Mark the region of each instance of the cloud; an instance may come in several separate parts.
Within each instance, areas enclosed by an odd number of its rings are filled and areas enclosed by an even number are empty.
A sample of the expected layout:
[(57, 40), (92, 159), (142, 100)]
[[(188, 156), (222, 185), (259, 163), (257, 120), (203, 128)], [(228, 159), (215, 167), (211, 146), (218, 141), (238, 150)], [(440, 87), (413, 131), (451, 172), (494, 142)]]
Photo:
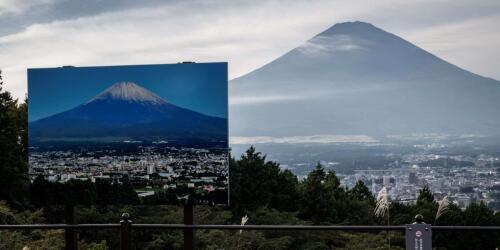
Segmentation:
[(3, 0), (1, 1), (0, 2), (0, 16), (7, 15), (20, 15), (25, 13), (34, 8), (39, 7), (45, 5), (50, 5), (61, 0)]
[(460, 67), (478, 74), (495, 78), (500, 81), (500, 76), (498, 69), (500, 66), (500, 50), (497, 48), (500, 43), (500, 32), (492, 32), (492, 30), (500, 30), (500, 12), (499, 14), (486, 16), (437, 25), (413, 31), (402, 32), (402, 36), (407, 38), (417, 45), (426, 49), (452, 63)]
[(262, 136), (246, 137), (241, 137), (237, 136), (233, 137), (230, 137), (230, 144), (236, 145), (240, 144), (244, 145), (259, 144), (286, 144), (309, 143), (319, 143), (323, 144), (338, 143), (373, 143), (378, 142), (373, 138), (366, 135), (343, 135), (321, 134), (323, 135), (301, 136), (279, 137)]
[(317, 36), (312, 39), (308, 41), (303, 45), (298, 48), (299, 51), (305, 54), (311, 55), (324, 54), (334, 53), (340, 51), (346, 52), (351, 51), (362, 49), (364, 47), (360, 44), (356, 44), (352, 38), (348, 35), (336, 35), (332, 36)]
[(300, 96), (296, 95), (248, 95), (246, 96), (231, 96), (229, 100), (230, 105), (235, 105), (256, 104), (262, 104), (276, 102), (290, 101), (299, 100), (306, 98), (305, 94)]
[[(194, 3), (180, 4), (164, 5), (151, 8), (133, 9), (62, 21), (32, 25), (20, 32), (0, 37), (0, 66), (3, 70), (7, 89), (21, 97), (26, 90), (26, 69), (32, 67), (53, 67), (65, 65), (83, 66), (92, 65), (108, 65), (154, 63), (174, 63), (180, 61), (230, 61), (230, 76), (235, 77), (258, 67), (301, 43), (303, 28), (318, 25), (306, 15), (300, 13), (294, 8), (283, 11), (297, 18), (294, 22), (275, 15), (278, 6), (249, 6), (244, 13), (236, 6), (217, 8), (217, 6), (200, 7)], [(202, 8), (201, 12), (192, 12), (198, 8)], [(316, 4), (307, 7), (312, 11)]]
[[(65, 13), (64, 9), (57, 10), (60, 5), (57, 0), (18, 1), (7, 0), (0, 3), (0, 15), (17, 15), (20, 22), (30, 20), (30, 12), (43, 6), (47, 11), (43, 22), (34, 22), (22, 29), (0, 37), (0, 64), (6, 84), (5, 88), (21, 99), (26, 92), (26, 69), (32, 67), (53, 67), (65, 65), (79, 66), (164, 63), (173, 63), (181, 61), (229, 61), (230, 78), (234, 78), (257, 68), (298, 46), (317, 34), (338, 22), (360, 20), (370, 22), (380, 27), (414, 41), (425, 49), (429, 46), (431, 52), (460, 65), (471, 66), (473, 71), (500, 78), (497, 70), (500, 65), (499, 48), (495, 44), (498, 27), (491, 22), (500, 20), (483, 18), (499, 7), (498, 1), (485, 1), (479, 4), (467, 1), (401, 1), (383, 0), (375, 2), (339, 1), (320, 0), (316, 1), (285, 1), (281, 0), (259, 1), (194, 1), (150, 2), (144, 5), (117, 9), (116, 4), (107, 11), (98, 12), (93, 8), (90, 12), (60, 19), (59, 13)], [(470, 36), (464, 41), (454, 38), (464, 32), (459, 24), (465, 18), (477, 21), (467, 32)], [(448, 50), (428, 42), (433, 39), (449, 42)], [(345, 43), (334, 48), (340, 50), (357, 49), (356, 45)], [(272, 96), (252, 100), (257, 101), (269, 101), (285, 97)], [(63, 0), (59, 3), (74, 4), (71, 11), (80, 9), (73, 1), (69, 3)], [(457, 23), (457, 28), (442, 28), (445, 23), (453, 27), (452, 23)], [(469, 49), (463, 50), (466, 44), (476, 44)], [(419, 37), (420, 30), (430, 35)], [(484, 49), (478, 44), (485, 42)], [(485, 66), (487, 61), (491, 66)]]

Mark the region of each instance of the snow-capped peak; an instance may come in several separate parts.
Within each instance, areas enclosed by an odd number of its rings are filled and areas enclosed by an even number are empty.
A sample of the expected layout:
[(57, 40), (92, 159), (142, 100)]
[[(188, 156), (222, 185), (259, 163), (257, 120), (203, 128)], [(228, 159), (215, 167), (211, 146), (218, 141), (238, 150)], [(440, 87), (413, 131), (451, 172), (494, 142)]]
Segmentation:
[(147, 102), (157, 104), (164, 104), (168, 102), (157, 95), (150, 91), (132, 82), (120, 82), (114, 84), (92, 99), (88, 103), (98, 100), (112, 99), (117, 100), (121, 100), (141, 102)]

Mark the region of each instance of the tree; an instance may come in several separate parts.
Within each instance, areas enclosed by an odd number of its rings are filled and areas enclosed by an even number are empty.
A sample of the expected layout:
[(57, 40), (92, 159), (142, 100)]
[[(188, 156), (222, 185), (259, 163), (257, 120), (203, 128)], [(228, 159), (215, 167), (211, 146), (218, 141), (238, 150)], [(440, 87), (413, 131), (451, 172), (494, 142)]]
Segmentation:
[(282, 211), (296, 211), (298, 203), (299, 198), (298, 189), (298, 179), (291, 171), (287, 169), (280, 172), (277, 177), (277, 186), (276, 188), (280, 191), (275, 194), (273, 199), (271, 200), (270, 207), (275, 208)]
[[(480, 204), (472, 203), (465, 209), (464, 213), (464, 224), (472, 226), (476, 225), (487, 226), (494, 226), (495, 218), (493, 212), (487, 208), (485, 204), (481, 202)], [(467, 247), (462, 248), (464, 249), (494, 249), (499, 246), (495, 244), (497, 242), (493, 239), (497, 239), (500, 237), (500, 233), (496, 232), (467, 232), (462, 235), (462, 244)], [(469, 241), (463, 239), (474, 239), (474, 244), (470, 244)]]
[(349, 204), (345, 190), (340, 187), (340, 182), (334, 171), (329, 170), (326, 174), (323, 167), (319, 162), (314, 169), (301, 184), (301, 200), (299, 214), (302, 219), (312, 220), (315, 224), (330, 223), (338, 223), (346, 220), (349, 211)]
[(375, 200), (373, 195), (366, 186), (360, 179), (351, 190), (347, 190), (347, 197), (349, 204), (349, 211), (350, 211), (347, 215), (349, 223), (354, 224), (371, 224), (374, 222), (373, 217), (373, 212), (375, 208)]
[(122, 184), (117, 183), (117, 182), (113, 184), (114, 190), (114, 194), (113, 194), (116, 198), (118, 204), (134, 204), (136, 205), (140, 203), (139, 197), (135, 191), (133, 186), (128, 177), (128, 175), (125, 175), (121, 180)]
[(438, 204), (434, 201), (434, 197), (431, 191), (428, 187), (429, 186), (425, 186), (419, 191), (419, 196), (418, 194), (417, 199), (415, 209), (415, 214), (421, 214), (424, 218), (424, 222), (430, 223), (434, 221), (435, 216), (438, 209)]
[(330, 206), (328, 205), (329, 200), (326, 194), (323, 184), (326, 175), (322, 166), (319, 162), (313, 171), (310, 172), (305, 180), (301, 184), (301, 194), (302, 196), (300, 210), (300, 216), (305, 219), (312, 219), (316, 223), (320, 223), (325, 222), (328, 218), (329, 210)]
[(281, 170), (278, 163), (270, 161), (266, 161), (266, 156), (262, 156), (260, 152), (256, 152), (255, 147), (251, 147), (242, 155), (240, 160), (231, 159), (230, 164), (230, 202), (234, 212), (239, 216), (243, 214), (247, 211), (252, 211), (262, 206), (266, 206), (270, 208), (277, 208), (287, 211), (296, 209), (296, 199), (298, 199), (297, 186), (298, 180), (289, 170)]
[(19, 104), (17, 100), (12, 98), (11, 94), (7, 91), (3, 91), (3, 85), (2, 76), (0, 70), (0, 159), (0, 199), (6, 200), (13, 205), (23, 203), (28, 194), (27, 161), (27, 103)]
[[(449, 249), (466, 249), (463, 247), (468, 245), (468, 242), (464, 242), (464, 237), (463, 232), (443, 231), (437, 231), (433, 233), (433, 245), (440, 249), (444, 248)], [(436, 223), (438, 225), (454, 225), (456, 226), (465, 225), (464, 220), (464, 215), (462, 211), (458, 206), (454, 204), (450, 204), (448, 207), (447, 212), (440, 216)]]
[(366, 186), (363, 181), (359, 180), (360, 181), (357, 181), (354, 187), (348, 191), (349, 197), (352, 199), (360, 201), (365, 201), (369, 203), (370, 204), (374, 204), (375, 202), (373, 195)]
[(419, 194), (417, 198), (417, 206), (422, 205), (426, 203), (433, 203), (434, 201), (434, 197), (431, 191), (428, 186), (424, 186), (419, 192)]

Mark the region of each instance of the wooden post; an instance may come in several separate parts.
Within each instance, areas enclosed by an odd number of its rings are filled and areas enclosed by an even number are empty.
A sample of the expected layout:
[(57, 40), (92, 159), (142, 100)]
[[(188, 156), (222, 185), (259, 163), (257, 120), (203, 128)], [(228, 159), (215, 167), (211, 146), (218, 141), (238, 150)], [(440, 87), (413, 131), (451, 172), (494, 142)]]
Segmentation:
[[(74, 228), (66, 228), (65, 231), (65, 249), (68, 250), (76, 250), (78, 249), (76, 232)], [(65, 223), (68, 224), (75, 224), (75, 209), (74, 205), (66, 204), (65, 207)]]
[(131, 226), (132, 222), (128, 213), (123, 213), (122, 215), (122, 219), (120, 222), (121, 226), (120, 249), (123, 250), (130, 250), (132, 249), (131, 244)]

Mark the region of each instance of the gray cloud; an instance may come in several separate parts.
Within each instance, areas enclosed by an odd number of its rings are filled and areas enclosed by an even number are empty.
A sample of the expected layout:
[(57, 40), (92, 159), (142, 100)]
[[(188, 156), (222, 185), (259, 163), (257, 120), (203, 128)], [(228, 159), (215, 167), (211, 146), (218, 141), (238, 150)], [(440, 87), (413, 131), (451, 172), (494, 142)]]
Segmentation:
[[(83, 1), (61, 0), (2, 0), (0, 3), (0, 21), (3, 25), (0, 28), (0, 35), (6, 35), (17, 32), (28, 27), (33, 24), (48, 23), (56, 21), (60, 21), (92, 16), (117, 11), (128, 10), (136, 8), (153, 7), (166, 2), (159, 0), (144, 0), (140, 1), (130, 0), (87, 0)], [(174, 1), (169, 2), (174, 4)]]
[(0, 66), (4, 71), (6, 88), (18, 97), (23, 97), (26, 90), (26, 68), (68, 65), (82, 66), (89, 65), (157, 63), (175, 62), (188, 60), (201, 61), (230, 61), (230, 77), (236, 77), (257, 68), (306, 41), (311, 37), (338, 22), (357, 20), (367, 21), (398, 35), (451, 62), (477, 73), (499, 79), (500, 53), (499, 45), (500, 1), (485, 1), (477, 2), (461, 0), (432, 1), (426, 0), (408, 2), (387, 0), (373, 1), (238, 1), (102, 1), (98, 0), (84, 1), (51, 0), (19, 1), (7, 0), (0, 3)]
[(345, 135), (323, 134), (307, 136), (294, 136), (282, 137), (260, 136), (253, 136), (249, 137), (237, 136), (230, 137), (230, 143), (236, 145), (240, 144), (245, 145), (276, 143), (280, 144), (317, 143), (321, 144), (344, 143), (376, 143), (377, 141), (373, 138), (369, 136), (365, 135)]

